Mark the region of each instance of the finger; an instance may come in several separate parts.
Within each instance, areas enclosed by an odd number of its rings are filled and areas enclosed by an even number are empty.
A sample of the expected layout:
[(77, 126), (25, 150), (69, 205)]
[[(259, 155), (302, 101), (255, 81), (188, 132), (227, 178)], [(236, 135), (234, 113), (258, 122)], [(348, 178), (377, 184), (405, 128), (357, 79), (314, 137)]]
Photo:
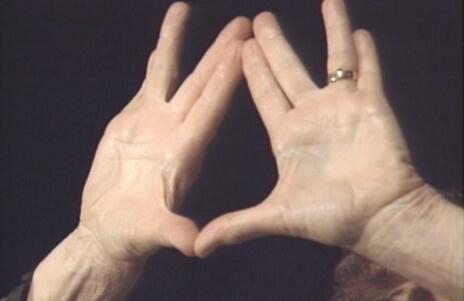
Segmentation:
[(204, 227), (198, 236), (194, 244), (195, 254), (201, 258), (205, 258), (220, 246), (240, 243), (255, 238), (271, 235), (283, 234), (283, 229), (277, 221), (279, 217), (279, 212), (274, 207), (263, 205), (258, 206), (247, 209), (226, 214), (217, 218)]
[[(332, 73), (339, 69), (356, 71), (357, 67), (357, 56), (354, 44), (350, 22), (345, 5), (343, 0), (325, 0), (322, 4), (322, 11), (326, 30), (328, 54), (328, 61), (327, 65), (328, 73)], [(350, 80), (343, 80), (336, 83), (347, 83), (352, 84), (356, 81)]]
[(141, 225), (139, 232), (142, 244), (139, 246), (144, 254), (150, 255), (163, 247), (175, 248), (187, 256), (194, 256), (194, 242), (198, 234), (198, 227), (189, 219), (170, 212), (168, 212), (164, 215), (156, 218)]
[(203, 57), (193, 72), (181, 86), (173, 98), (171, 103), (187, 113), (193, 104), (200, 96), (214, 72), (215, 68), (225, 49), (229, 42), (236, 40), (245, 40), (251, 35), (251, 25), (249, 19), (242, 17), (237, 17), (226, 26), (218, 36), (216, 40)]
[(359, 74), (358, 85), (360, 89), (372, 91), (383, 91), (383, 87), (381, 71), (380, 65), (375, 44), (373, 39), (369, 32), (365, 30), (357, 30), (354, 34), (354, 39), (359, 61)]
[(149, 63), (149, 68), (147, 76), (146, 94), (148, 97), (157, 101), (166, 101), (173, 90), (178, 77), (179, 69), (179, 64), (183, 39), (190, 9), (187, 4), (180, 2), (176, 2), (170, 6), (163, 22), (155, 52), (152, 53)]
[(189, 219), (175, 214), (171, 214), (169, 220), (161, 225), (160, 231), (162, 236), (167, 243), (167, 247), (174, 247), (185, 255), (191, 257), (195, 255), (194, 248), (194, 243), (197, 237), (199, 232), (197, 226)]
[(306, 69), (286, 39), (274, 15), (268, 12), (265, 12), (256, 17), (253, 23), (253, 29), (257, 40), (274, 74), (290, 101), (293, 101), (306, 92), (317, 87), (311, 79)]
[(275, 78), (256, 40), (250, 39), (245, 43), (243, 53), (243, 68), (253, 100), (268, 131), (271, 132), (274, 127), (278, 125), (279, 121), (283, 115), (292, 108), (290, 103), (287, 100)]
[(186, 118), (183, 127), (195, 133), (196, 141), (201, 145), (206, 145), (214, 134), (226, 111), (235, 88), (239, 82), (242, 74), (241, 61), (241, 53), (243, 46), (243, 41), (233, 41), (228, 45), (211, 78), (200, 97), (195, 103)]

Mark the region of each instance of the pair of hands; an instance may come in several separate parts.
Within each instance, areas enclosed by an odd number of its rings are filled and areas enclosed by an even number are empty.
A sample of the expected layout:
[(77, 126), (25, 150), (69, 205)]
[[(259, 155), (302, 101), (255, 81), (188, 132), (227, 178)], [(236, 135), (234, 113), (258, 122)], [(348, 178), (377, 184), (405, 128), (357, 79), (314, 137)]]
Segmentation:
[[(288, 235), (353, 249), (367, 231), (371, 219), (383, 209), (424, 185), (411, 164), (408, 150), (394, 115), (384, 95), (379, 64), (374, 44), (368, 32), (360, 30), (353, 33), (343, 0), (324, 0), (322, 7), (328, 42), (328, 73), (341, 69), (358, 70), (358, 80), (343, 80), (321, 88), (316, 86), (303, 65), (286, 40), (274, 16), (263, 12), (252, 23), (241, 16), (227, 25), (187, 79), (176, 89), (180, 51), (189, 9), (185, 3), (174, 3), (167, 12), (156, 49), (150, 57), (146, 77), (140, 90), (125, 108), (110, 122), (100, 143), (85, 187), (79, 228), (92, 234), (110, 259), (117, 261), (141, 261), (163, 247), (174, 247), (189, 256), (205, 257), (219, 246), (267, 235)], [(243, 72), (246, 78), (256, 106), (268, 132), (278, 168), (279, 178), (275, 187), (266, 199), (255, 207), (227, 214), (212, 221), (200, 232), (192, 221), (173, 212), (197, 177), (208, 144), (218, 127)]]

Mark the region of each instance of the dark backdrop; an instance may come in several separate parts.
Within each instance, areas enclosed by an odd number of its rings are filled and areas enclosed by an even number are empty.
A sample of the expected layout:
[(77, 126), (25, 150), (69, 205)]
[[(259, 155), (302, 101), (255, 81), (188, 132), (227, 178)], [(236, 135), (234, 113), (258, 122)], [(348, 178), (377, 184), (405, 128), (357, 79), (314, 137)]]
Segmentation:
[[(4, 295), (18, 281), (21, 274), (29, 270), (75, 227), (78, 217), (81, 191), (98, 141), (106, 122), (119, 111), (137, 90), (144, 75), (147, 58), (155, 43), (162, 18), (171, 0), (22, 1), (4, 0), (1, 4), (1, 95), (0, 242), (0, 295)], [(461, 0), (401, 0), (350, 0), (348, 4), (354, 27), (365, 27), (373, 32), (380, 50), (388, 94), (411, 148), (417, 168), (428, 181), (440, 189), (462, 191), (462, 75)], [(163, 251), (151, 260), (141, 281), (131, 300), (323, 300), (330, 294), (332, 270), (339, 257), (339, 250), (307, 241), (287, 238), (264, 238), (238, 246), (227, 247), (218, 251), (207, 260), (187, 259), (174, 250)], [(213, 142), (201, 176), (188, 197), (184, 211), (201, 225), (221, 213), (249, 206), (261, 200), (271, 189), (277, 175), (264, 129), (252, 104), (246, 85), (242, 84), (217, 138)], [(278, 14), (290, 39), (319, 84), (325, 81), (325, 39), (320, 12), (320, 0), (196, 0), (191, 2), (194, 8), (183, 65), (184, 73), (189, 72), (226, 22), (237, 15), (253, 16), (263, 10), (273, 10)]]

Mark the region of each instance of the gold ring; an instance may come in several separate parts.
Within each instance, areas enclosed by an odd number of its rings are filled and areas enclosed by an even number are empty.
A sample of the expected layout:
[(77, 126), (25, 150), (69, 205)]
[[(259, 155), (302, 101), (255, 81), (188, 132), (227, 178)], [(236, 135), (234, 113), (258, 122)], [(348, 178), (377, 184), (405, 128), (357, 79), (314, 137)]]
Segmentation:
[(355, 80), (357, 79), (357, 75), (355, 71), (351, 70), (338, 69), (333, 73), (328, 74), (328, 82), (331, 83), (335, 83), (340, 80), (347, 80), (345, 79)]

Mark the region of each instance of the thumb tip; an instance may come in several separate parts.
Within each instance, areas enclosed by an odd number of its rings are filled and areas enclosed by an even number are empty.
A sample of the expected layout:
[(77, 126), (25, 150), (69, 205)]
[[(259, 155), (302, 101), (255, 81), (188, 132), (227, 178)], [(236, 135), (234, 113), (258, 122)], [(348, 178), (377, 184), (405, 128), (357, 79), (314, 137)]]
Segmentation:
[(216, 247), (214, 246), (209, 246), (205, 245), (207, 246), (198, 246), (200, 247), (195, 246), (195, 254), (198, 258), (203, 259), (205, 259), (210, 256), (209, 255), (215, 251)]
[(186, 256), (191, 257), (196, 256), (194, 247), (195, 241), (199, 233), (198, 229), (194, 223), (187, 219), (183, 219), (176, 223), (169, 225), (171, 226), (169, 230), (165, 232), (165, 238), (170, 246), (178, 250)]
[(221, 238), (224, 234), (224, 227), (222, 227), (217, 223), (210, 223), (200, 232), (194, 244), (194, 248), (196, 256), (202, 259), (204, 259), (209, 256), (213, 252), (214, 252), (221, 243), (222, 239)]
[(208, 257), (211, 252), (208, 247), (209, 245), (208, 241), (205, 241), (203, 232), (200, 232), (194, 244), (194, 252), (197, 257), (201, 259), (206, 259), (204, 258)]

